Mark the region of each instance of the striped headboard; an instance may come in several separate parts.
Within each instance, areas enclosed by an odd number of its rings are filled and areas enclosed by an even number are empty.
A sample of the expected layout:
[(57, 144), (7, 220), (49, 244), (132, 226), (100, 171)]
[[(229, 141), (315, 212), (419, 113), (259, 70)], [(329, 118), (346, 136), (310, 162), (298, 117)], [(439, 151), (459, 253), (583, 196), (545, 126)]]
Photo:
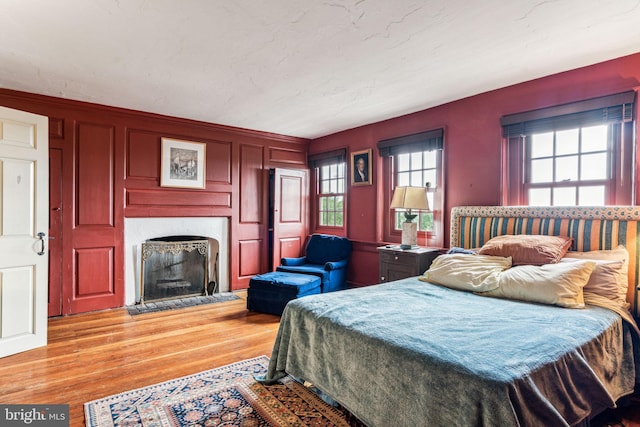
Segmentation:
[(571, 250), (584, 251), (612, 249), (619, 245), (624, 245), (630, 254), (627, 299), (631, 304), (632, 312), (636, 317), (640, 317), (640, 307), (638, 287), (639, 283), (640, 251), (640, 206), (574, 207), (514, 207), (467, 206), (453, 208), (451, 214), (450, 247), (478, 248), (491, 238), (498, 235), (510, 234), (565, 235), (574, 239)]

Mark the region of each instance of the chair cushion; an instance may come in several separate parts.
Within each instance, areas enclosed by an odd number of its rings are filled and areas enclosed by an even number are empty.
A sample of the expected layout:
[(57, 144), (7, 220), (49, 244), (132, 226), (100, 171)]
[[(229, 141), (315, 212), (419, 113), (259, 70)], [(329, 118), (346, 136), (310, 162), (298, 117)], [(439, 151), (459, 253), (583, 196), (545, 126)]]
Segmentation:
[(324, 265), (326, 262), (342, 260), (349, 257), (351, 250), (351, 243), (349, 239), (338, 236), (322, 234), (315, 234), (311, 236), (306, 248), (306, 254), (307, 262), (311, 264), (317, 264)]
[(250, 288), (258, 289), (267, 287), (270, 288), (282, 288), (282, 291), (292, 293), (295, 295), (304, 294), (309, 290), (317, 288), (319, 293), (321, 281), (319, 277), (312, 275), (299, 274), (275, 271), (254, 276), (250, 281)]
[(277, 272), (288, 273), (288, 274), (295, 273), (302, 275), (311, 275), (315, 277), (319, 278), (324, 282), (330, 279), (330, 272), (324, 269), (324, 265), (312, 264), (305, 264), (300, 266), (279, 266), (276, 268)]

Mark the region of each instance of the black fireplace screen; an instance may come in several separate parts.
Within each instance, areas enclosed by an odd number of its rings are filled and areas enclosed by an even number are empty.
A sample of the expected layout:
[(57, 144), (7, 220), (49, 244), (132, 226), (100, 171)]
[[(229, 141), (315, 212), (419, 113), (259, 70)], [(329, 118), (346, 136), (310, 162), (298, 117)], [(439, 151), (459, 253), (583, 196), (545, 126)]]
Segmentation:
[(146, 302), (206, 294), (207, 290), (208, 270), (208, 249), (209, 243), (206, 238), (195, 236), (171, 236), (147, 240), (142, 245), (142, 260), (141, 303)]

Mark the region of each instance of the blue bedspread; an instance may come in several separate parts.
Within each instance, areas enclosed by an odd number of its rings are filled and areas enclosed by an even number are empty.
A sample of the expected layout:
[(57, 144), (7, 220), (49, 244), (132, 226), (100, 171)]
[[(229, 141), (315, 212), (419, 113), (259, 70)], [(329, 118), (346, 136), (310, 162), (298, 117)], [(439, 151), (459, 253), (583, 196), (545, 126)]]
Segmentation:
[(309, 381), (347, 408), (369, 426), (457, 426), (474, 425), (497, 426), (539, 426), (574, 425), (613, 404), (620, 397), (633, 391), (636, 380), (638, 349), (634, 358), (633, 342), (638, 338), (616, 313), (603, 308), (569, 309), (491, 298), (453, 290), (410, 278), (399, 281), (363, 288), (306, 297), (289, 303), (283, 314), (266, 379), (275, 379), (287, 373)]

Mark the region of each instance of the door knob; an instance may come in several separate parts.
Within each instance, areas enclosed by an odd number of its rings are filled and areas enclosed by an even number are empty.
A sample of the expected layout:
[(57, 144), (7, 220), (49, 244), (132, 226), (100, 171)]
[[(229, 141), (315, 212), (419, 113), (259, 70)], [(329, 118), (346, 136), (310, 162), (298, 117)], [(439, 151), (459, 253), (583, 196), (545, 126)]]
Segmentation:
[(37, 236), (39, 239), (41, 244), (41, 248), (39, 252), (37, 252), (37, 255), (41, 256), (45, 254), (45, 239), (44, 241), (45, 233), (43, 232), (39, 232), (38, 231)]

